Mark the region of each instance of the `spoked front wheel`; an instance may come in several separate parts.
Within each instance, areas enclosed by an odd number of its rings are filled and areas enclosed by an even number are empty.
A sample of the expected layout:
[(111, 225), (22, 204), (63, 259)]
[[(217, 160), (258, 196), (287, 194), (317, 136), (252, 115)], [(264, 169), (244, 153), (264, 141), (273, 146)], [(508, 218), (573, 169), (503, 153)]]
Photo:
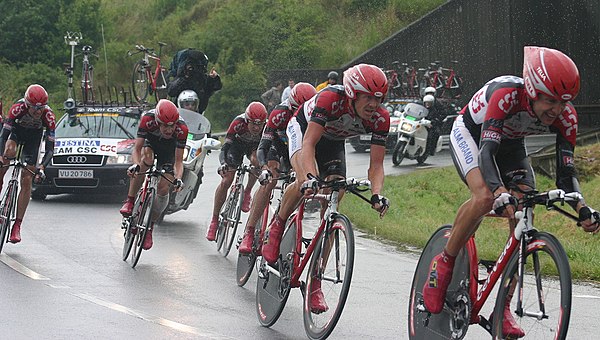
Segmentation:
[(140, 212), (140, 206), (141, 202), (140, 199), (140, 195), (136, 195), (134, 206), (132, 210), (132, 216), (127, 217), (123, 217), (122, 224), (124, 231), (124, 242), (122, 256), (123, 261), (126, 261), (129, 256), (134, 243), (135, 238), (135, 234), (137, 231), (136, 225), (137, 217)]
[(135, 220), (136, 231), (133, 243), (132, 264), (131, 264), (134, 269), (138, 262), (143, 249), (143, 244), (148, 230), (151, 226), (151, 221), (153, 204), (154, 202), (155, 192), (151, 187), (147, 192), (142, 205), (140, 212)]
[(310, 339), (323, 339), (329, 336), (335, 327), (342, 313), (349, 292), (353, 269), (355, 249), (353, 230), (350, 222), (343, 214), (335, 217), (330, 227), (321, 237), (312, 256), (311, 263), (308, 271), (304, 299), (303, 313), (305, 330)]
[(442, 251), (446, 244), (450, 235), (451, 225), (446, 225), (439, 228), (431, 237), (420, 256), (413, 279), (409, 298), (408, 319), (409, 339), (461, 339), (465, 336), (469, 325), (471, 309), (471, 303), (469, 295), (469, 259), (464, 247), (460, 252), (455, 261), (453, 277), (448, 289), (444, 309), (438, 314), (432, 314), (425, 309), (423, 297), (423, 288), (428, 279), (429, 267), (432, 259)]
[(11, 223), (14, 217), (16, 200), (17, 200), (18, 190), (17, 182), (11, 181), (8, 186), (3, 196), (1, 201), (2, 203), (0, 207), (0, 252), (2, 251), (4, 244), (8, 242), (9, 232), (11, 228)]
[(148, 96), (150, 89), (150, 82), (147, 71), (148, 66), (142, 59), (135, 64), (133, 71), (132, 78), (132, 89), (134, 98), (140, 103), (145, 102)]
[(293, 253), (296, 247), (297, 227), (293, 221), (286, 231), (280, 244), (280, 253), (279, 260), (273, 265), (267, 264), (263, 257), (261, 260), (258, 273), (256, 295), (256, 308), (258, 319), (262, 326), (269, 327), (273, 325), (279, 318), (287, 301), (291, 288), (290, 281), (293, 274), (294, 264), (294, 258)]
[(230, 209), (228, 210), (227, 217), (227, 227), (225, 233), (225, 246), (222, 250), (223, 256), (226, 257), (229, 253), (237, 236), (237, 229), (240, 222), (241, 216), (241, 208), (243, 196), (242, 194), (244, 189), (242, 185), (238, 185), (234, 190), (235, 190), (232, 194)]
[[(502, 325), (504, 321), (504, 309), (508, 303), (512, 316), (525, 332), (525, 337), (533, 339), (566, 339), (570, 318), (572, 291), (571, 273), (567, 255), (559, 241), (553, 236), (547, 233), (540, 232), (535, 234), (527, 246), (523, 267), (523, 284), (521, 293), (514, 288), (518, 286), (518, 252), (515, 253), (509, 262), (503, 275), (496, 302), (493, 319), (494, 339), (502, 339), (509, 338), (502, 333)], [(518, 305), (519, 296), (522, 296), (520, 309)]]

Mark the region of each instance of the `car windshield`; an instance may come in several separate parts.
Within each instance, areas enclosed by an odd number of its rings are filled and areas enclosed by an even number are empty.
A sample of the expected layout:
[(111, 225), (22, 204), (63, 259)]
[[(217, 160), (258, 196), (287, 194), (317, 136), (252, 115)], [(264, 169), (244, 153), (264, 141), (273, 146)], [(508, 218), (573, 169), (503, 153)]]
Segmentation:
[(70, 119), (66, 114), (59, 122), (56, 129), (56, 138), (74, 138), (78, 137), (95, 138), (108, 138), (135, 139), (139, 122), (139, 117), (124, 116), (114, 113), (81, 113)]

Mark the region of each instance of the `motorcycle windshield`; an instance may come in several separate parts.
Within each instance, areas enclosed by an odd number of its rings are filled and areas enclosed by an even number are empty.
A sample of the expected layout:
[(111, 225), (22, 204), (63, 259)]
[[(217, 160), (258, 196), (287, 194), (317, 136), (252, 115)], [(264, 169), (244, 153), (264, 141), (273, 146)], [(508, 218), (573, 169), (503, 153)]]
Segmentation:
[(417, 119), (421, 119), (427, 117), (428, 113), (428, 109), (424, 107), (424, 106), (417, 103), (411, 103), (407, 104), (404, 111), (406, 116), (408, 116), (413, 117)]
[(186, 125), (188, 126), (189, 134), (193, 139), (201, 139), (203, 136), (211, 131), (211, 123), (206, 117), (199, 113), (190, 110), (179, 108), (178, 110), (181, 118), (185, 121)]

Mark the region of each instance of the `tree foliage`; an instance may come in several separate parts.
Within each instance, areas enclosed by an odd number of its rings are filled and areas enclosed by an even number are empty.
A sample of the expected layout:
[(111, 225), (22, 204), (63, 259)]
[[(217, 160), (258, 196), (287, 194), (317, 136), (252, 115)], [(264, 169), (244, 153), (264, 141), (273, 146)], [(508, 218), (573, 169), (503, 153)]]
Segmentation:
[[(261, 93), (268, 88), (266, 81), (269, 71), (279, 69), (336, 68), (373, 46), (411, 21), (441, 4), (445, 0), (375, 0), (371, 1), (343, 0), (334, 3), (322, 0), (256, 0), (252, 1), (220, 0), (150, 0), (142, 3), (134, 0), (1, 0), (0, 5), (0, 32), (0, 96), (11, 101), (22, 95), (21, 91), (33, 82), (44, 83), (50, 93), (52, 105), (62, 105), (67, 93), (63, 64), (69, 63), (70, 51), (63, 38), (66, 31), (83, 32), (82, 45), (91, 45), (102, 58), (95, 60), (95, 86), (129, 86), (133, 64), (138, 60), (125, 54), (137, 44), (158, 48), (159, 40), (168, 44), (163, 50), (162, 63), (167, 68), (176, 50), (193, 46), (205, 52), (222, 77), (224, 87), (211, 100), (207, 113), (214, 121), (215, 129), (224, 129), (232, 118), (243, 111), (249, 101), (258, 100)], [(75, 85), (79, 82), (81, 57), (75, 59)]]

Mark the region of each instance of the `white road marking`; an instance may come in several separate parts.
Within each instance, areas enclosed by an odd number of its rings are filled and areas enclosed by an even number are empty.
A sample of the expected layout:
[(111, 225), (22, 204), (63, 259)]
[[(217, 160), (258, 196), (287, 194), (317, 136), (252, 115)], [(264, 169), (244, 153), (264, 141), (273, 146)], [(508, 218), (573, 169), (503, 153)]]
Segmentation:
[(26, 276), (34, 280), (51, 280), (43, 275), (37, 273), (21, 264), (9, 256), (5, 254), (0, 254), (0, 261), (4, 263), (11, 268), (25, 276)]

